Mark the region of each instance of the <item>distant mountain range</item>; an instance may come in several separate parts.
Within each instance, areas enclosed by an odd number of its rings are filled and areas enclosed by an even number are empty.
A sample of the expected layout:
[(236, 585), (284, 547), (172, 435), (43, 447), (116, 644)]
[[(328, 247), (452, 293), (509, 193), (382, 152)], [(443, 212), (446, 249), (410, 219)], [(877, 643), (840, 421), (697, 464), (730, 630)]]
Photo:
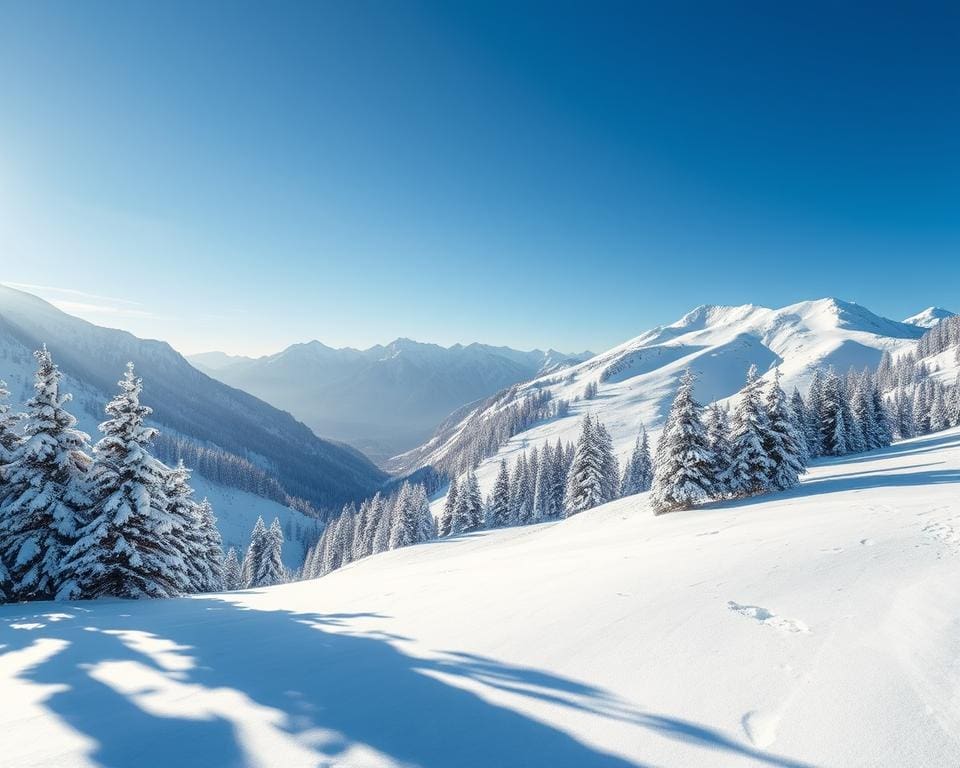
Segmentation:
[(944, 319), (955, 316), (954, 312), (942, 308), (934, 307), (930, 307), (906, 319), (902, 322), (909, 324), (928, 329), (936, 325)]
[(564, 368), (592, 357), (592, 353), (566, 354), (550, 350), (519, 351), (511, 348), (475, 344), (446, 347), (400, 338), (385, 346), (379, 344), (368, 349), (332, 348), (317, 341), (293, 345), (276, 354), (254, 359), (211, 352), (188, 357), (197, 368), (227, 384), (245, 390), (290, 413), (311, 427), (319, 435), (350, 443), (378, 462), (421, 444), (449, 413), (506, 387)]
[(167, 434), (244, 459), (265, 470), (291, 496), (306, 499), (318, 507), (332, 508), (373, 493), (388, 478), (360, 452), (346, 445), (322, 440), (288, 413), (203, 374), (165, 342), (140, 339), (124, 331), (100, 327), (67, 314), (32, 295), (0, 285), (0, 377), (9, 383), (14, 407), (30, 396), (35, 366), (31, 353), (45, 342), (66, 377), (64, 389), (75, 394), (73, 409), (83, 428), (97, 438), (96, 424), (103, 420), (103, 406), (116, 390), (116, 384), (127, 361), (133, 361), (144, 382), (143, 402), (153, 408), (152, 421)]

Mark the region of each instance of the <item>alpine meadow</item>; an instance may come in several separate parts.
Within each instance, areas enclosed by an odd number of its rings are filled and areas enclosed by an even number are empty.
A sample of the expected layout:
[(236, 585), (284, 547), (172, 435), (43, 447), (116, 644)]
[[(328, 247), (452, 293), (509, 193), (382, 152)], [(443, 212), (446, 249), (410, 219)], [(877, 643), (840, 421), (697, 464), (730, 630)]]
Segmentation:
[(960, 7), (929, 5), (562, 3), (209, 0), (130, 3), (0, 0), (0, 767), (33, 768), (944, 768), (960, 765), (960, 374), (960, 274), (960, 101), (951, 97), (960, 65)]

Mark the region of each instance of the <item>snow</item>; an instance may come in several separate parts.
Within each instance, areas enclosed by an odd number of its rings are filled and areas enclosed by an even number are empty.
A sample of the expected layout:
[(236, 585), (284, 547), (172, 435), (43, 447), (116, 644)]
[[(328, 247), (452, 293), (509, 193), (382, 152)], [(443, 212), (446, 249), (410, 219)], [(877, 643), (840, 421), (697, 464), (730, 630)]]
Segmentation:
[[(569, 416), (537, 424), (510, 439), (496, 455), (483, 461), (476, 472), (484, 495), (491, 491), (500, 460), (506, 458), (511, 467), (521, 451), (560, 439), (565, 443), (576, 441), (582, 416), (587, 412), (599, 419), (609, 431), (621, 466), (627, 459), (642, 425), (649, 430), (654, 443), (673, 399), (683, 370), (689, 367), (698, 377), (694, 396), (702, 403), (727, 400), (743, 387), (748, 367), (755, 363), (766, 381), (772, 379), (772, 366), (779, 365), (783, 387), (789, 396), (795, 386), (805, 392), (815, 370), (833, 365), (839, 373), (879, 364), (883, 350), (895, 353), (912, 348), (924, 331), (920, 328), (883, 318), (856, 304), (828, 298), (773, 309), (750, 304), (736, 307), (705, 306), (695, 309), (673, 324), (656, 328), (561, 373), (538, 378), (518, 390), (517, 400), (542, 389), (549, 389), (555, 398), (571, 400)], [(455, 430), (442, 440), (427, 444), (424, 451), (395, 459), (393, 469), (437, 461), (444, 453)], [(590, 382), (598, 382), (599, 395), (594, 399), (576, 401)], [(437, 514), (443, 498), (434, 501), (433, 511)]]
[(956, 315), (952, 311), (937, 307), (928, 307), (928, 308), (904, 320), (904, 323), (909, 324), (928, 329), (933, 327), (938, 324), (941, 320)]
[(943, 766), (960, 764), (960, 593), (956, 588), (960, 549), (960, 430), (954, 429), (864, 455), (818, 462), (796, 489), (773, 496), (653, 517), (644, 494), (619, 500), (559, 522), (459, 536), (365, 558), (316, 581), (230, 594), (161, 601), (10, 605), (0, 608), (0, 728), (4, 765), (273, 766), (365, 766), (621, 768), (627, 766)]

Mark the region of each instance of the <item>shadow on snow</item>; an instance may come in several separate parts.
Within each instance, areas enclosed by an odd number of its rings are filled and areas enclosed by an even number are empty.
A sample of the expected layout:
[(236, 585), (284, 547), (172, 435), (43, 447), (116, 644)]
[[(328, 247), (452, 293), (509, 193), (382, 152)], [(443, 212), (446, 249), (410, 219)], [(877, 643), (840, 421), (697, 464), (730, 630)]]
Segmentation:
[(6, 606), (0, 614), (0, 661), (18, 659), (39, 641), (59, 647), (56, 652), (16, 668), (16, 682), (43, 687), (40, 705), (93, 742), (88, 759), (101, 766), (227, 766), (300, 763), (323, 765), (360, 744), (398, 762), (430, 768), (525, 768), (542, 765), (557, 768), (624, 768), (641, 765), (584, 744), (563, 731), (507, 707), (493, 704), (461, 685), (507, 693), (624, 722), (661, 736), (779, 768), (800, 768), (801, 764), (751, 747), (703, 725), (636, 710), (595, 686), (453, 650), (428, 659), (407, 655), (397, 648), (395, 635), (349, 632), (344, 623), (372, 614), (319, 614), (243, 608), (221, 596), (134, 604), (103, 602)]

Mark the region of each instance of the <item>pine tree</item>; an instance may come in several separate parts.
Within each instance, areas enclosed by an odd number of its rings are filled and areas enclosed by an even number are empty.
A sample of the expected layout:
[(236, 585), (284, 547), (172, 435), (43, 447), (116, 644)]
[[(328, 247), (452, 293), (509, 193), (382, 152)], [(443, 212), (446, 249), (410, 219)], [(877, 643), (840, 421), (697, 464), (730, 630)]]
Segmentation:
[(225, 577), (223, 566), (224, 555), (222, 545), (222, 539), (218, 529), (212, 506), (208, 499), (204, 498), (197, 507), (197, 515), (204, 545), (203, 553), (206, 563), (207, 583), (203, 585), (203, 591), (216, 592), (224, 589)]
[(807, 400), (805, 429), (807, 440), (807, 448), (811, 459), (823, 455), (823, 449), (821, 427), (824, 417), (824, 403), (823, 399), (824, 379), (822, 372), (816, 368), (810, 383)]
[(424, 484), (415, 484), (412, 489), (410, 502), (413, 510), (413, 517), (415, 521), (415, 543), (422, 543), (437, 538), (436, 522), (430, 508), (429, 499)]
[(256, 581), (267, 545), (267, 529), (261, 516), (258, 517), (251, 534), (250, 541), (242, 563), (241, 576), (244, 589), (256, 586)]
[(618, 498), (620, 483), (620, 473), (619, 464), (614, 451), (612, 440), (605, 426), (597, 420), (595, 426), (595, 432), (601, 457), (602, 486), (604, 503)]
[(748, 372), (746, 385), (741, 392), (734, 419), (733, 436), (731, 447), (731, 467), (727, 484), (729, 493), (735, 497), (746, 497), (764, 492), (768, 487), (773, 464), (764, 447), (769, 441), (769, 427), (761, 399), (762, 383), (755, 365), (751, 365)]
[(476, 530), (482, 527), (483, 519), (482, 499), (476, 475), (471, 471), (466, 475), (459, 495), (452, 523), (452, 533), (457, 534)]
[(634, 495), (649, 490), (652, 479), (652, 467), (647, 434), (645, 429), (641, 427), (641, 432), (637, 437), (630, 459), (624, 470), (620, 490), (620, 496)]
[(417, 527), (417, 522), (412, 501), (412, 489), (410, 483), (405, 480), (395, 500), (390, 539), (390, 550), (416, 543)]
[(284, 541), (283, 531), (278, 519), (275, 517), (264, 537), (264, 547), (255, 572), (254, 583), (249, 586), (264, 587), (279, 584), (285, 581), (284, 567), (282, 561), (282, 548)]
[(706, 428), (708, 444), (713, 457), (714, 470), (712, 479), (713, 489), (712, 495), (718, 498), (723, 498), (731, 492), (730, 484), (733, 468), (733, 457), (729, 426), (726, 410), (716, 403), (707, 408)]
[(223, 563), (224, 587), (226, 590), (231, 591), (239, 589), (243, 587), (240, 565), (235, 547), (230, 547), (225, 555)]
[(938, 432), (948, 428), (950, 424), (944, 392), (942, 387), (937, 386), (931, 403), (929, 420), (931, 432)]
[(205, 534), (200, 524), (200, 516), (197, 504), (192, 498), (194, 492), (189, 483), (190, 473), (181, 460), (174, 468), (169, 468), (163, 473), (164, 491), (167, 501), (166, 511), (171, 520), (171, 529), (169, 534), (183, 558), (189, 586), (183, 591), (190, 592), (214, 591), (210, 586), (216, 579), (210, 568), (206, 550), (207, 546)]
[(110, 418), (99, 426), (104, 435), (94, 448), (94, 462), (90, 475), (94, 504), (89, 521), (80, 530), (78, 539), (67, 556), (64, 568), (71, 573), (73, 583), (65, 582), (58, 595), (63, 598), (112, 596), (127, 598), (170, 597), (190, 590), (191, 586), (183, 549), (184, 524), (189, 525), (171, 513), (164, 487), (169, 470), (149, 453), (149, 445), (157, 431), (143, 424), (151, 409), (140, 404), (141, 380), (135, 376), (133, 364), (129, 363), (123, 378), (119, 382), (120, 392), (105, 408)]
[(540, 451), (534, 487), (533, 519), (538, 522), (551, 518), (553, 514), (552, 501), (552, 487), (553, 459), (549, 444), (545, 443), (542, 450)]
[(390, 535), (392, 527), (392, 517), (393, 507), (387, 500), (380, 497), (379, 507), (375, 509), (376, 513), (375, 517), (376, 521), (376, 525), (373, 542), (373, 550), (374, 554), (384, 552), (390, 550)]
[(568, 476), (565, 513), (568, 517), (604, 503), (606, 498), (608, 480), (604, 476), (605, 465), (601, 440), (595, 423), (590, 414), (586, 414), (581, 423), (581, 431), (576, 444), (573, 463)]
[(502, 459), (497, 477), (493, 488), (488, 527), (498, 528), (509, 525), (511, 521), (511, 504), (509, 475), (506, 461)]
[(768, 390), (765, 406), (766, 418), (765, 438), (763, 447), (770, 464), (767, 475), (770, 487), (776, 490), (784, 490), (795, 486), (799, 481), (799, 477), (805, 470), (801, 438), (795, 426), (793, 415), (780, 384), (780, 373), (778, 368), (774, 373), (774, 379)]
[(657, 445), (651, 503), (655, 514), (687, 509), (704, 500), (713, 492), (712, 478), (715, 473), (715, 463), (701, 418), (701, 407), (693, 398), (694, 376), (688, 368), (683, 375), (664, 428)]
[(444, 506), (438, 522), (438, 535), (443, 536), (450, 535), (451, 531), (453, 516), (458, 500), (459, 486), (457, 477), (452, 477), (450, 481), (449, 488), (445, 498)]
[(791, 412), (792, 418), (800, 443), (804, 465), (806, 465), (811, 457), (807, 410), (804, 400), (798, 388), (795, 387), (791, 399)]
[(14, 447), (8, 463), (3, 466), (0, 507), (0, 552), (6, 584), (2, 587), (10, 600), (46, 599), (55, 596), (64, 577), (62, 566), (64, 558), (76, 539), (82, 516), (89, 505), (84, 485), (91, 459), (85, 454), (89, 437), (75, 428), (76, 420), (64, 407), (71, 395), (59, 393), (61, 374), (44, 347), (34, 355), (38, 363), (34, 386), (35, 395), (25, 404), (26, 412), (23, 418), (23, 439)]
[(533, 522), (533, 484), (534, 480), (530, 475), (529, 465), (527, 460), (526, 453), (522, 453), (517, 459), (511, 488), (514, 496), (512, 517), (515, 524), (524, 525)]
[(831, 369), (824, 380), (821, 394), (822, 406), (820, 412), (819, 441), (823, 455), (839, 456), (848, 453), (847, 429), (844, 399), (842, 384), (838, 376)]

